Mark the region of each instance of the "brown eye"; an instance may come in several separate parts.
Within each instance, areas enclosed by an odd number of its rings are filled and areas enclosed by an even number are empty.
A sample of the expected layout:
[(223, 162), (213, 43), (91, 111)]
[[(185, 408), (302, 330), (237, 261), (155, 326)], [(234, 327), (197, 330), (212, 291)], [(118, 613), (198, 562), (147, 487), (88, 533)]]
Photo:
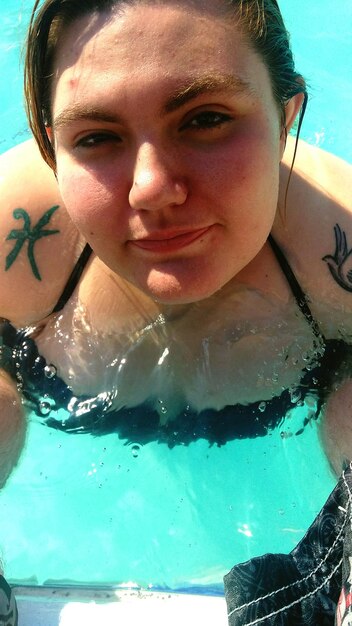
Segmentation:
[(122, 140), (119, 136), (106, 133), (92, 133), (85, 136), (78, 140), (76, 144), (77, 147), (88, 148), (93, 148), (108, 142), (116, 142), (118, 143)]
[(223, 113), (210, 111), (202, 111), (196, 115), (188, 121), (183, 125), (182, 129), (189, 128), (197, 130), (204, 130), (211, 129), (219, 127), (228, 122), (232, 120), (231, 116)]

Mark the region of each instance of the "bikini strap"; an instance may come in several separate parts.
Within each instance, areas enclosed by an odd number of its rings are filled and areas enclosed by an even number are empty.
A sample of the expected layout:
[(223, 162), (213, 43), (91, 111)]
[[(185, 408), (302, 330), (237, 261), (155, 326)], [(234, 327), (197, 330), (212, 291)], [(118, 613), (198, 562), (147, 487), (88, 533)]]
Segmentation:
[(299, 308), (311, 327), (315, 336), (320, 338), (324, 338), (317, 322), (314, 318), (309, 307), (307, 298), (300, 285), (295, 275), (281, 249), (270, 233), (268, 239), (268, 240), (279, 264), (285, 276), (296, 301)]
[(77, 262), (73, 269), (63, 290), (61, 295), (56, 304), (52, 312), (53, 313), (59, 312), (63, 308), (70, 298), (74, 291), (80, 279), (84, 269), (87, 264), (92, 252), (91, 246), (87, 243), (79, 257)]
[[(312, 314), (305, 294), (301, 288), (299, 283), (295, 275), (281, 249), (270, 233), (268, 240), (278, 262), (287, 280), (299, 308), (311, 327), (315, 336), (322, 338), (323, 336), (318, 324)], [(78, 283), (92, 253), (91, 246), (87, 242), (77, 262), (72, 271), (60, 297), (52, 312), (53, 313), (59, 312), (65, 305), (73, 293)]]

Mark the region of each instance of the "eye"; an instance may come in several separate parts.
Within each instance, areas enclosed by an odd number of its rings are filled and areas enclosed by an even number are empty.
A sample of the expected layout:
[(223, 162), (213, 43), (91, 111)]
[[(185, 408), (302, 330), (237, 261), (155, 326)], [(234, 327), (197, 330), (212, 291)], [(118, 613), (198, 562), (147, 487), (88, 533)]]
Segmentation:
[(181, 130), (187, 129), (204, 130), (219, 128), (220, 127), (228, 122), (232, 121), (232, 117), (229, 115), (221, 112), (209, 111), (202, 111), (194, 116), (189, 120), (182, 126)]
[(76, 141), (76, 147), (87, 148), (91, 148), (98, 147), (103, 144), (111, 142), (116, 143), (120, 143), (121, 139), (118, 135), (114, 135), (110, 133), (102, 132), (94, 132), (96, 133), (91, 133), (82, 137)]

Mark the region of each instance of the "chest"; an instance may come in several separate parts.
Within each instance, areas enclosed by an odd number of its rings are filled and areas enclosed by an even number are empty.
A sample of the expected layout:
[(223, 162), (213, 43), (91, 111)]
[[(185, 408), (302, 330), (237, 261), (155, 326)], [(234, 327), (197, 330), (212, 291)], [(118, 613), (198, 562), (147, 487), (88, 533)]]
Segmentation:
[(219, 410), (227, 405), (242, 404), (268, 400), (281, 394), (282, 390), (297, 386), (307, 365), (313, 363), (316, 356), (317, 341), (310, 326), (293, 299), (283, 300), (243, 286), (237, 286), (227, 297), (204, 304), (197, 304), (175, 317), (168, 318), (161, 313), (155, 317), (130, 317), (117, 329), (108, 331), (95, 327), (88, 310), (77, 301), (72, 300), (62, 313), (51, 319), (37, 336), (36, 340), (39, 352), (49, 364), (54, 364), (59, 375), (76, 395), (94, 395), (113, 390), (118, 406), (133, 407), (152, 401), (157, 409), (171, 416), (179, 412), (182, 406), (188, 406), (197, 411), (208, 409)]

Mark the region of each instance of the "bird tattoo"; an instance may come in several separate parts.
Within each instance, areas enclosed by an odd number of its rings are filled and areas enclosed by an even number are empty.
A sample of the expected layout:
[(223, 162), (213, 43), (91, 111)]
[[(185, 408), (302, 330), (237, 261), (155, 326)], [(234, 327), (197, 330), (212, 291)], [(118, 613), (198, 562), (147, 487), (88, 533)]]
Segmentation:
[(334, 228), (335, 238), (335, 251), (334, 255), (326, 255), (321, 259), (326, 262), (329, 268), (330, 272), (334, 279), (344, 290), (352, 292), (352, 248), (348, 249), (346, 233), (342, 230), (337, 223)]

